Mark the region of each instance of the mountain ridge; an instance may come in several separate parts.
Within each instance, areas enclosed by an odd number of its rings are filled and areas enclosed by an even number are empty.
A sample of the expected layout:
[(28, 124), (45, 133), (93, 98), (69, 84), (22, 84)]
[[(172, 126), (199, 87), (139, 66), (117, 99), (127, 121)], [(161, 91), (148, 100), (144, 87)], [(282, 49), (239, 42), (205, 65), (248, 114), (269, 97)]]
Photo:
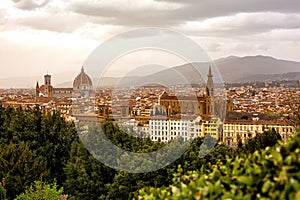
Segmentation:
[[(233, 82), (255, 81), (274, 80), (294, 80), (299, 78), (300, 68), (300, 62), (274, 58), (270, 56), (257, 55), (255, 56), (246, 56), (242, 57), (236, 56), (230, 56), (223, 58), (216, 59), (214, 62), (219, 70), (224, 82), (232, 83)], [(144, 76), (125, 77), (121, 78), (115, 77), (103, 77), (99, 83), (104, 87), (112, 86), (117, 83), (129, 86), (132, 84), (137, 85), (142, 85), (143, 83), (152, 82), (166, 84), (189, 82), (195, 84), (206, 81), (207, 68), (210, 63), (189, 63), (173, 67), (148, 75)], [(42, 84), (43, 75), (39, 77), (36, 76), (32, 77), (6, 78), (0, 79), (0, 88), (15, 88), (20, 87), (34, 88), (37, 80)], [(52, 81), (54, 87), (72, 87), (72, 81), (63, 81), (64, 79), (71, 80), (76, 76), (76, 72), (69, 72), (67, 73), (55, 74), (52, 76), (54, 81)], [(200, 68), (204, 66), (205, 70), (201, 75), (197, 70), (193, 69), (193, 65)], [(93, 80), (94, 84), (97, 84), (99, 79), (94, 77)]]

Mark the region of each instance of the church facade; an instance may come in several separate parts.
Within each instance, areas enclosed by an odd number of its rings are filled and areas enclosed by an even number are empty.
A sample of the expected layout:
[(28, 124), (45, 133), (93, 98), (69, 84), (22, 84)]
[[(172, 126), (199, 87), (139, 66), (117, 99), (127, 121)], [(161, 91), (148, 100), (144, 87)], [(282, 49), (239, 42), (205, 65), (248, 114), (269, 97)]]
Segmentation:
[[(211, 67), (209, 67), (209, 71), (207, 77), (208, 77), (206, 86), (205, 95), (193, 97), (184, 97), (168, 95), (165, 91), (159, 98), (159, 103), (166, 111), (167, 116), (178, 115), (178, 114), (195, 115), (212, 115), (216, 112), (217, 112), (214, 108), (213, 103), (219, 101), (218, 97), (214, 97), (214, 87), (213, 76), (211, 71)], [(226, 100), (226, 102), (224, 106), (226, 106), (226, 112), (230, 112), (233, 111), (234, 106), (232, 100)]]

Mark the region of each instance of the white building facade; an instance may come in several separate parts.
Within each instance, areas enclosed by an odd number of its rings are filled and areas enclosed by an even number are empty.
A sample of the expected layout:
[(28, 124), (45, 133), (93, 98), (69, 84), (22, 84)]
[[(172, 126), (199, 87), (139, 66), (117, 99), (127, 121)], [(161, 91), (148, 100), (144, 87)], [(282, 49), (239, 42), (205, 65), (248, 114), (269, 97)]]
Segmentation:
[(178, 138), (182, 138), (185, 141), (192, 139), (199, 136), (201, 134), (202, 130), (198, 125), (200, 123), (197, 123), (196, 117), (184, 117), (180, 118), (172, 117), (152, 117), (149, 122), (149, 127), (150, 139), (153, 141), (168, 142)]

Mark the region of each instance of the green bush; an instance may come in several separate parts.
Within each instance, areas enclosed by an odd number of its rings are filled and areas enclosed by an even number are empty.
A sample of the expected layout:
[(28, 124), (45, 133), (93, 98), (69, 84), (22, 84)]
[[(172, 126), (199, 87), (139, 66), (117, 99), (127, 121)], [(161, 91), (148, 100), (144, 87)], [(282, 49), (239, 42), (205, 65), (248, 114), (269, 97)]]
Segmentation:
[(178, 173), (174, 175), (173, 184), (167, 187), (155, 188), (146, 187), (140, 190), (138, 199), (300, 199), (300, 134), (293, 136), (286, 145), (279, 144), (271, 148), (267, 147), (265, 150), (259, 151), (249, 154), (242, 154), (234, 158), (229, 158), (224, 162), (219, 162), (215, 165), (206, 168), (202, 167), (200, 171), (194, 171), (184, 175), (181, 167), (179, 165)]
[(34, 181), (36, 182), (29, 187), (24, 193), (18, 196), (17, 197), (15, 200), (58, 200), (63, 199), (63, 195), (62, 197), (63, 192), (63, 188), (57, 189), (57, 186), (55, 182), (53, 185), (52, 185), (44, 183), (40, 181)]

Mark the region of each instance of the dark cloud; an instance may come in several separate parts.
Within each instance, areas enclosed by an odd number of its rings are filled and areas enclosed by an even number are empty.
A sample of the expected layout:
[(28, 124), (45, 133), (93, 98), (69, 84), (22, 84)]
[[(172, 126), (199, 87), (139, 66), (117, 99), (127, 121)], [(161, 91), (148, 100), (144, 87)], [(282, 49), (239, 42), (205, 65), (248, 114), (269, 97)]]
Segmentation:
[(172, 2), (172, 3), (176, 2), (181, 3), (188, 12), (186, 12), (186, 17), (198, 16), (202, 18), (209, 17), (213, 17), (229, 15), (236, 13), (243, 12), (262, 12), (266, 11), (270, 12), (299, 13), (300, 3), (298, 0), (288, 0), (284, 1), (280, 0), (254, 0), (250, 1), (230, 0), (223, 1), (217, 0), (188, 0), (184, 1), (178, 0), (154, 0), (157, 2)]
[(40, 8), (46, 6), (49, 2), (49, 0), (11, 0), (14, 2), (14, 6), (19, 9), (26, 10), (34, 10), (38, 8)]
[[(102, 25), (114, 25), (124, 27), (163, 27), (176, 29), (192, 35), (209, 36), (225, 36), (248, 35), (266, 32), (276, 29), (295, 29), (300, 28), (300, 15), (294, 14), (299, 12), (300, 6), (300, 0), (289, 0), (285, 1), (279, 0), (254, 0), (250, 1), (232, 0), (221, 1), (219, 0), (187, 0), (183, 1), (175, 0), (165, 0), (141, 1), (135, 5), (133, 0), (127, 5), (122, 1), (67, 1), (62, 9), (55, 14), (51, 13), (50, 9), (52, 5), (52, 10), (58, 10), (53, 7), (51, 0), (11, 0), (15, 2), (14, 6), (20, 9), (33, 10), (47, 6), (43, 11), (48, 15), (38, 16), (31, 16), (16, 20), (16, 24), (27, 26), (36, 29), (40, 29), (61, 32), (71, 32), (87, 23)], [(219, 17), (226, 17), (220, 21), (212, 22), (211, 27), (195, 26), (188, 27), (188, 22), (197, 22), (202, 23), (206, 20), (216, 19)]]
[(153, 2), (168, 3), (172, 4), (176, 3), (180, 5), (180, 7), (176, 9), (165, 10), (155, 9), (155, 7), (151, 7), (143, 9), (128, 10), (128, 8), (124, 8), (116, 4), (116, 5), (110, 7), (106, 7), (96, 2), (92, 3), (82, 2), (71, 3), (70, 8), (74, 12), (90, 16), (100, 16), (109, 18), (111, 23), (121, 25), (150, 26), (174, 26), (189, 21), (203, 20), (209, 18), (230, 15), (243, 12), (271, 12), (294, 13), (299, 12), (300, 6), (300, 0), (290, 0), (286, 1), (278, 0), (254, 0), (250, 1), (230, 0), (223, 1), (217, 0), (190, 0), (184, 1), (174, 0), (157, 0)]
[(131, 10), (125, 9), (120, 6), (116, 5), (113, 7), (104, 7), (98, 4), (88, 4), (84, 2), (77, 2), (71, 4), (69, 8), (73, 12), (88, 16), (101, 17), (105, 18), (105, 20), (111, 24), (117, 25), (134, 26), (156, 26), (160, 25), (165, 26), (170, 26), (178, 24), (178, 21), (185, 21), (180, 19), (174, 16), (172, 16), (175, 11), (176, 14), (176, 10), (170, 11), (171, 10), (161, 11), (154, 9), (135, 9)]

